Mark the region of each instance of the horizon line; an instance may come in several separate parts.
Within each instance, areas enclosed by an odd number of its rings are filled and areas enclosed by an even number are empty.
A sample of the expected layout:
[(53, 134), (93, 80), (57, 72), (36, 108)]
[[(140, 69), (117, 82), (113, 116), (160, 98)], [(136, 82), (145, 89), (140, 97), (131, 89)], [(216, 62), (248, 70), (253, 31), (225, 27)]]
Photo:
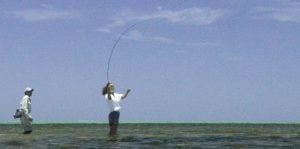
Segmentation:
[[(300, 121), (296, 122), (298, 121), (123, 121), (119, 123), (122, 124), (300, 124)], [(92, 121), (84, 120), (81, 120), (77, 121), (34, 121), (33, 124), (106, 124), (109, 122), (103, 121)], [(17, 120), (12, 120), (14, 121), (6, 121), (0, 122), (0, 124), (17, 124), (21, 123)]]

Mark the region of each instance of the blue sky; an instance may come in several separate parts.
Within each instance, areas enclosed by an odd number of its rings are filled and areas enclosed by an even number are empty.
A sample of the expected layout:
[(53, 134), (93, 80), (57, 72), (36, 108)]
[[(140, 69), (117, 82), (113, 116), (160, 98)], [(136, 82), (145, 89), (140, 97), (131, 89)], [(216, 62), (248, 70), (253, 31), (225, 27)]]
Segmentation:
[(107, 62), (110, 50), (117, 38), (128, 26), (145, 19), (149, 20), (131, 29), (120, 41), (112, 58), (110, 76), (111, 80), (116, 86), (117, 92), (123, 92), (128, 88), (133, 89), (129, 96), (122, 104), (121, 121), (250, 121), (299, 122), (300, 110), (299, 90), (300, 86), (300, 2), (292, 0), (264, 0), (242, 1), (238, 0), (224, 1), (176, 1), (128, 1), (48, 1), (2, 1), (0, 7), (0, 84), (0, 121), (10, 121), (15, 110), (19, 105), (25, 87), (29, 86), (35, 89), (32, 99), (33, 117), (38, 121), (107, 121), (108, 106), (101, 94), (101, 90), (106, 81), (106, 72)]

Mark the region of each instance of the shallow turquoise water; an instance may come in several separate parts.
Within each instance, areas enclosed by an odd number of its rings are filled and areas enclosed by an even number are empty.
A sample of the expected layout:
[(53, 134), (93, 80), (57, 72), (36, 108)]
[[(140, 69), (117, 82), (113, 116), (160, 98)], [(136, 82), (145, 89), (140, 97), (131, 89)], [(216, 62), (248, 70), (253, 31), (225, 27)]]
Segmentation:
[(16, 124), (0, 124), (0, 148), (85, 148), (175, 148), (247, 148), (300, 148), (300, 124), (171, 124), (165, 123), (167, 124), (120, 124), (118, 136), (112, 138), (107, 135), (108, 129), (107, 124), (35, 124), (33, 133), (29, 135), (23, 135), (21, 126)]

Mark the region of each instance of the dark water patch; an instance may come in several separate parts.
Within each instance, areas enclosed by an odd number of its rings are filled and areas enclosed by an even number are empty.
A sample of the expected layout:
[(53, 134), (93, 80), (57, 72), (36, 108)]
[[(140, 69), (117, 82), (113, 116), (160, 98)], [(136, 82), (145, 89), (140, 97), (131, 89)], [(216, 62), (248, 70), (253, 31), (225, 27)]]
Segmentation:
[(205, 137), (198, 139), (201, 140), (203, 142), (239, 142), (245, 139), (246, 139), (246, 138), (235, 136), (207, 136), (209, 137)]
[(16, 140), (12, 140), (12, 141), (3, 142), (4, 145), (13, 146), (21, 146), (25, 145), (25, 143), (21, 141)]
[(142, 142), (143, 138), (139, 137), (131, 136), (125, 136), (127, 137), (123, 137), (118, 141), (123, 142)]

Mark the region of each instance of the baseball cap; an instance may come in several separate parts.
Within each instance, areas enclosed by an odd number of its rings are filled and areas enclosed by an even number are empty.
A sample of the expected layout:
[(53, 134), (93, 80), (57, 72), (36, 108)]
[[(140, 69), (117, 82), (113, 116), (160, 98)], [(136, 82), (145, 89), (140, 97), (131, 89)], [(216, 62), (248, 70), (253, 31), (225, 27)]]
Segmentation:
[(26, 87), (25, 90), (25, 92), (33, 92), (35, 90), (29, 87)]

